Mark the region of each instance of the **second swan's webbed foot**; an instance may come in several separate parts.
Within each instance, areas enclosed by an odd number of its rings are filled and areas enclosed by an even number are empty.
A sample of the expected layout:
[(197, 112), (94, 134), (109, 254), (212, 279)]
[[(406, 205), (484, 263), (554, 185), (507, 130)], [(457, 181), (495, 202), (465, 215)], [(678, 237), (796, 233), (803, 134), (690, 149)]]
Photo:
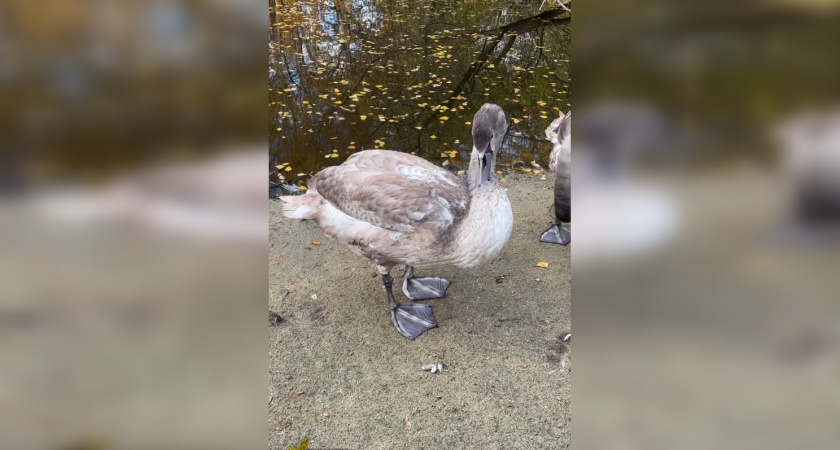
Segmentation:
[(567, 246), (570, 242), (570, 229), (567, 228), (560, 225), (554, 225), (544, 232), (540, 237), (540, 242), (556, 244)]

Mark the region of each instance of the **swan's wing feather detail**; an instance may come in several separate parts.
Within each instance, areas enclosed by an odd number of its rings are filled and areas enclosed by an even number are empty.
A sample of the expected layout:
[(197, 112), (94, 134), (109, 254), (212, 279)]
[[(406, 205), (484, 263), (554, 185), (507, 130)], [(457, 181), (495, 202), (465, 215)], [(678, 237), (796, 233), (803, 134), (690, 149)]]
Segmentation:
[(466, 215), (469, 198), (463, 183), (451, 173), (421, 158), (403, 153), (373, 149), (352, 155), (344, 164), (326, 169), (315, 175), (310, 183), (315, 190), (335, 207), (351, 217), (388, 230), (404, 232), (422, 228), (429, 228), (441, 231), (447, 229)]

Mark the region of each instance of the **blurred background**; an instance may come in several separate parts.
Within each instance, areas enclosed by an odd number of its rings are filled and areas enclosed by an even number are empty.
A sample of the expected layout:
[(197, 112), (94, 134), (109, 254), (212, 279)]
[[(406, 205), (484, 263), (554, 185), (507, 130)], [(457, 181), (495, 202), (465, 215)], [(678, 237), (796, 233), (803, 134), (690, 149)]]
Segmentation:
[(265, 174), (267, 147), (265, 135), (267, 4), (234, 0), (70, 1), (12, 0), (0, 4), (0, 242), (0, 448), (255, 448), (265, 445), (266, 416), (267, 180)]
[(840, 415), (840, 316), (838, 268), (840, 192), (840, 65), (837, 55), (839, 3), (834, 1), (753, 0), (741, 2), (617, 1), (599, 0), (578, 3), (573, 42), (576, 110), (573, 143), (574, 222), (576, 239), (573, 250), (574, 298), (573, 316), (576, 332), (574, 447), (593, 449), (654, 449), (835, 448), (840, 441), (836, 418)]

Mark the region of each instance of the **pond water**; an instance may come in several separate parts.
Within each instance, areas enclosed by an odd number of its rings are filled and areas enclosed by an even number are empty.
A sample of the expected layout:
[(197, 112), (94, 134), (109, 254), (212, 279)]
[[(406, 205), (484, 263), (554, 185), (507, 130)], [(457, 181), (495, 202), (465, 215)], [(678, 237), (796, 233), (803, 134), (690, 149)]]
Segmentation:
[(502, 168), (507, 164), (531, 166), (532, 161), (546, 167), (551, 146), (545, 138), (544, 129), (561, 113), (570, 109), (570, 58), (571, 36), (570, 14), (556, 5), (556, 1), (473, 1), (445, 0), (404, 2), (377, 0), (270, 0), (271, 25), (269, 40), (269, 134), (272, 180), (303, 185), (313, 173), (327, 166), (340, 164), (352, 153), (365, 149), (381, 148), (413, 153), (457, 171), (466, 169), (472, 145), (471, 122), (476, 111), (487, 101), (502, 106), (511, 122), (499, 160)]

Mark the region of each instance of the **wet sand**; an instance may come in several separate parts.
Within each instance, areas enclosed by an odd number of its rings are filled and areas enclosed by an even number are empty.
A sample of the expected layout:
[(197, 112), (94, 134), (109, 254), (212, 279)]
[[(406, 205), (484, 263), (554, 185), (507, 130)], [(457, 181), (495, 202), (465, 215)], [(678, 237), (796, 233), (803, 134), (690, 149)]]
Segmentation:
[[(315, 223), (282, 218), (279, 200), (270, 201), (270, 308), (284, 319), (269, 329), (269, 447), (279, 449), (308, 438), (309, 448), (384, 449), (446, 448), (468, 449), (523, 448), (558, 449), (571, 447), (571, 401), (570, 356), (557, 358), (557, 336), (571, 327), (571, 293), (570, 248), (538, 243), (539, 234), (549, 226), (553, 182), (532, 174), (506, 175), (515, 221), (512, 237), (498, 260), (484, 268), (465, 270), (446, 268), (416, 274), (445, 276), (453, 281), (446, 298), (428, 301), (440, 326), (411, 342), (392, 329), (382, 282), (368, 264), (343, 245), (326, 238)], [(421, 365), (441, 362), (445, 370), (439, 375), (419, 370)], [(549, 268), (534, 267), (540, 261), (550, 262)], [(394, 283), (398, 302), (405, 298)], [(394, 279), (401, 277), (401, 268), (394, 268)]]

